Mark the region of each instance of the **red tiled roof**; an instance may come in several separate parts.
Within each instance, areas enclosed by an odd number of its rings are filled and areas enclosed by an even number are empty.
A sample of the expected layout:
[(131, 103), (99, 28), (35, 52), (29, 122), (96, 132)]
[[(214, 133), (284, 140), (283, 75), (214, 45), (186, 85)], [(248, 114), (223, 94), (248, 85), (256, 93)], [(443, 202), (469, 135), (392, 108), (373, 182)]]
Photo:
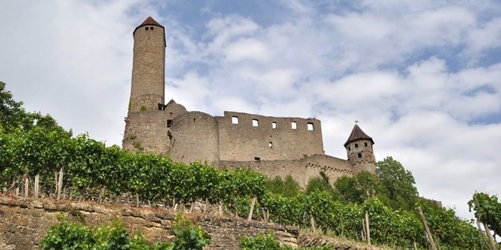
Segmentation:
[(147, 25), (151, 25), (160, 27), (164, 29), (164, 26), (161, 25), (150, 16), (144, 20), (141, 25), (140, 25), (134, 29), (133, 34), (135, 34), (136, 30), (142, 27)]
[(353, 128), (351, 133), (348, 139), (344, 145), (345, 147), (351, 142), (364, 139), (369, 140), (374, 144), (374, 142), (372, 138), (363, 132), (361, 128), (356, 124)]
[(140, 26), (149, 25), (153, 25), (163, 27), (162, 25), (161, 25), (150, 16), (147, 18), (146, 18)]

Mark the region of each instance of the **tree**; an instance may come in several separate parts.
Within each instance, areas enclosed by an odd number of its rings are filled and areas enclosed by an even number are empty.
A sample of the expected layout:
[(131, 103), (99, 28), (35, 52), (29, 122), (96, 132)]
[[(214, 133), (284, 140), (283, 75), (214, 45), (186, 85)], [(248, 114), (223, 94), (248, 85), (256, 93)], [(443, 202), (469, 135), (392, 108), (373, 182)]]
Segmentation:
[(13, 99), (11, 92), (6, 90), (6, 84), (0, 81), (0, 132), (10, 133), (16, 131), (14, 130), (29, 131), (35, 127), (39, 127), (45, 131), (57, 131), (67, 133), (70, 137), (72, 133), (66, 131), (61, 127), (57, 123), (50, 115), (43, 115), (38, 112), (26, 112), (22, 106), (23, 102), (18, 102)]
[(494, 231), (495, 235), (501, 236), (501, 203), (498, 202), (498, 197), (493, 195), (491, 196), (486, 193), (478, 193), (476, 192), (473, 196), (472, 200), (468, 202), (470, 213), (472, 209), (475, 211), (475, 216), (480, 222), (484, 223), (488, 226), (490, 230)]
[(293, 179), (291, 175), (287, 175), (285, 179), (286, 180), (283, 180), (278, 176), (273, 179), (268, 179), (266, 185), (268, 190), (273, 193), (278, 194), (285, 197), (294, 197), (299, 193), (300, 189), (298, 182)]
[(372, 197), (376, 197), (385, 204), (389, 204), (388, 192), (382, 184), (380, 180), (378, 180), (377, 176), (371, 173), (366, 171), (362, 171), (362, 172), (353, 177), (345, 176), (338, 178), (334, 184), (334, 188), (340, 195), (342, 200), (347, 203), (352, 203), (361, 204), (365, 201)]
[(411, 172), (405, 169), (402, 164), (391, 157), (387, 157), (382, 161), (377, 162), (376, 167), (376, 173), (379, 180), (388, 193), (389, 203), (388, 205), (395, 209), (411, 210), (414, 206), (418, 198), (418, 192), (415, 186), (415, 180)]
[(26, 113), (22, 107), (23, 103), (21, 102), (16, 102), (13, 98), (11, 92), (6, 90), (6, 84), (0, 81), (0, 131), (10, 132), (19, 126), (26, 117)]
[(355, 178), (347, 176), (343, 176), (339, 178), (338, 178), (334, 184), (334, 187), (336, 191), (338, 191), (341, 197), (345, 202), (350, 203), (355, 203), (359, 204), (363, 202), (363, 191), (358, 188), (357, 182)]
[(306, 186), (305, 193), (309, 195), (315, 192), (325, 192), (329, 193), (334, 200), (338, 200), (340, 197), (339, 193), (337, 192), (329, 182), (329, 178), (328, 177), (324, 172), (320, 172), (320, 176), (312, 178), (309, 180)]

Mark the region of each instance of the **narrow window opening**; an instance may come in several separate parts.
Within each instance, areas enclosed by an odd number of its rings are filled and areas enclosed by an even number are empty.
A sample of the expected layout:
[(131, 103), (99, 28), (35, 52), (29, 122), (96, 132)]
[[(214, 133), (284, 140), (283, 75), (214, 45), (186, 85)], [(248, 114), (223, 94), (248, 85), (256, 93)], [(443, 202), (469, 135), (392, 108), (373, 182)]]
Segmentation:
[(269, 142), (269, 148), (272, 148), (273, 147), (273, 143), (271, 142)]
[(348, 146), (348, 151), (350, 151), (350, 146)]
[(145, 30), (149, 30), (149, 27), (145, 27)]
[(314, 124), (310, 122), (308, 124), (307, 122), (307, 127), (308, 131), (313, 131), (314, 129)]
[(273, 129), (277, 129), (277, 122), (272, 122), (272, 127)]
[(169, 119), (168, 121), (167, 119), (167, 126), (168, 128), (172, 127), (173, 123), (173, 120)]
[(260, 161), (260, 157), (254, 157), (255, 161)]
[(154, 27), (150, 27), (150, 30), (154, 30)]
[(196, 118), (193, 118), (193, 122), (196, 122)]
[(259, 125), (259, 121), (257, 119), (253, 119), (252, 121), (252, 125), (255, 127), (258, 127)]
[(365, 147), (367, 147), (368, 146), (367, 142), (364, 143)]
[(355, 143), (355, 148), (358, 148), (358, 143)]
[(297, 129), (297, 124), (294, 120), (292, 123), (291, 121), (291, 128), (293, 129)]
[(362, 158), (362, 153), (358, 153), (358, 158)]
[(238, 124), (239, 120), (237, 116), (233, 116), (232, 119), (232, 124)]

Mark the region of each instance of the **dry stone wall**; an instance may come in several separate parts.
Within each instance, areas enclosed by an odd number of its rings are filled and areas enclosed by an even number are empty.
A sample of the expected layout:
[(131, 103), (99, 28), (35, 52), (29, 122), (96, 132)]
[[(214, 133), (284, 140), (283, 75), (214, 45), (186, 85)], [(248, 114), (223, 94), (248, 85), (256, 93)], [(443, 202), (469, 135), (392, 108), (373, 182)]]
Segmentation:
[[(151, 241), (167, 241), (172, 240), (171, 230), (176, 214), (170, 211), (145, 208), (134, 208), (123, 206), (115, 206), (92, 203), (46, 200), (18, 199), (12, 197), (0, 196), (0, 250), (18, 250), (37, 249), (38, 244), (52, 224), (57, 223), (57, 217), (62, 214), (70, 217), (82, 217), (86, 225), (95, 226), (110, 222), (117, 218), (121, 219), (126, 227), (131, 232), (140, 232), (144, 234), (145, 238)], [(239, 218), (212, 216), (193, 213), (185, 215), (192, 221), (202, 226), (204, 230), (211, 235), (211, 244), (205, 249), (239, 249), (240, 237), (245, 236), (254, 236), (261, 233), (273, 232), (280, 242), (297, 248), (297, 239), (299, 232), (296, 227), (281, 226), (277, 224), (254, 221), (249, 222)]]
[[(0, 250), (27, 250), (38, 249), (39, 242), (44, 236), (52, 224), (58, 223), (58, 217), (62, 215), (67, 217), (71, 220), (83, 221), (87, 226), (100, 226), (117, 218), (122, 220), (128, 231), (134, 233), (139, 232), (143, 233), (146, 239), (152, 241), (170, 241), (174, 238), (171, 232), (173, 223), (177, 214), (172, 211), (148, 208), (136, 208), (125, 206), (84, 202), (58, 201), (47, 199), (22, 199), (0, 194)], [(352, 244), (340, 243), (331, 238), (308, 234), (301, 234), (297, 227), (254, 221), (248, 222), (240, 218), (230, 217), (223, 217), (210, 214), (192, 213), (184, 214), (193, 222), (203, 227), (204, 231), (208, 232), (211, 237), (211, 244), (204, 249), (208, 250), (215, 249), (239, 249), (240, 237), (247, 236), (255, 236), (259, 234), (272, 232), (277, 240), (283, 244), (294, 248), (301, 247), (313, 247), (331, 245), (333, 249), (346, 250), (350, 249), (365, 250), (375, 250), (379, 248), (359, 246)]]

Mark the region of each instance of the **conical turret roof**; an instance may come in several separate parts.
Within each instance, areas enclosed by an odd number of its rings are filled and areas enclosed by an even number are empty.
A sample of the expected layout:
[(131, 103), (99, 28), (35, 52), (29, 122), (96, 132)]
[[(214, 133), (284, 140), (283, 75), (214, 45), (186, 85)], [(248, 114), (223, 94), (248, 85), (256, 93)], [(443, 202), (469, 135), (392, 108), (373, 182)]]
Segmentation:
[(163, 28), (165, 28), (161, 25), (155, 20), (150, 16), (149, 16), (137, 27), (136, 27), (133, 33), (133, 35), (136, 31), (138, 29), (144, 26), (149, 25), (157, 26)]
[(149, 25), (154, 25), (162, 27), (164, 26), (161, 25), (150, 16), (146, 18), (140, 26)]
[(373, 139), (364, 132), (362, 130), (358, 125), (359, 124), (355, 124), (348, 139), (345, 143), (344, 145), (345, 147), (350, 143), (359, 140), (370, 140), (374, 145), (374, 143)]

